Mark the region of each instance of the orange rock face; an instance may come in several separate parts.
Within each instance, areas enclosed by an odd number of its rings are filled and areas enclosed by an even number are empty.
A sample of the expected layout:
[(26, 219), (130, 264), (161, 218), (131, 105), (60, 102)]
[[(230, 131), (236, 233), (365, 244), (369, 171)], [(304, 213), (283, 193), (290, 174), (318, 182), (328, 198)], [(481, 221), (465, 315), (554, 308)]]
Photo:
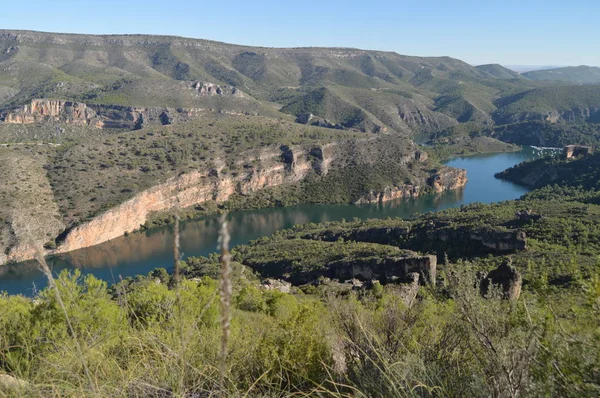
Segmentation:
[(446, 191), (458, 189), (464, 187), (468, 181), (467, 176), (466, 170), (460, 169), (449, 169), (439, 173), (432, 177), (431, 182), (432, 187), (434, 188), (435, 192), (440, 193)]
[(92, 119), (96, 116), (96, 112), (90, 108), (84, 103), (56, 100), (43, 100), (35, 99), (28, 105), (8, 114), (5, 119), (5, 123), (20, 124), (29, 124), (47, 121), (63, 121), (67, 123), (79, 125), (85, 125), (90, 124)]
[(96, 217), (90, 221), (76, 227), (68, 233), (64, 242), (54, 253), (66, 252), (99, 244), (139, 229), (148, 219), (151, 213), (177, 208), (186, 208), (209, 201), (214, 201), (222, 203), (229, 199), (234, 193), (247, 194), (261, 189), (299, 181), (303, 179), (314, 167), (303, 150), (298, 149), (294, 150), (294, 162), (290, 164), (276, 162), (268, 167), (252, 171), (235, 176), (225, 176), (211, 177), (208, 172), (194, 172), (177, 177), (140, 193), (131, 199)]

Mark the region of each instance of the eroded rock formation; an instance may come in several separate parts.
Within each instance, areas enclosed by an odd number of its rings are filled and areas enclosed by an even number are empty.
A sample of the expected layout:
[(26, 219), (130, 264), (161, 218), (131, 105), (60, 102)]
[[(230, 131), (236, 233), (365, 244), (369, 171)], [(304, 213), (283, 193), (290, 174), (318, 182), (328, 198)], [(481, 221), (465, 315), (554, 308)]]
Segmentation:
[(229, 95), (237, 97), (243, 97), (243, 93), (235, 87), (231, 86), (221, 86), (213, 83), (193, 82), (192, 84), (192, 88), (197, 91), (199, 96), (217, 96)]
[(466, 170), (450, 168), (446, 168), (438, 172), (432, 176), (429, 182), (432, 187), (433, 187), (434, 191), (440, 193), (446, 191), (453, 190), (464, 187), (467, 182), (467, 175)]
[(407, 251), (404, 256), (399, 257), (377, 258), (370, 261), (361, 260), (348, 262), (344, 261), (337, 263), (331, 265), (331, 277), (340, 280), (354, 279), (363, 280), (379, 280), (385, 283), (394, 281), (400, 278), (405, 278), (411, 273), (416, 273), (421, 274), (425, 283), (435, 284), (437, 265), (437, 259), (435, 255), (419, 255), (413, 252)]
[(481, 286), (482, 294), (488, 295), (492, 285), (500, 287), (504, 298), (510, 300), (515, 300), (519, 298), (522, 285), (522, 277), (521, 275), (512, 264), (512, 260), (509, 258), (503, 261), (501, 265), (484, 276), (481, 282)]
[(386, 187), (384, 190), (378, 192), (376, 191), (371, 191), (366, 194), (362, 197), (355, 201), (354, 204), (380, 203), (389, 201), (400, 198), (418, 197), (420, 193), (420, 187), (418, 186), (407, 184), (408, 185)]
[[(140, 129), (147, 124), (166, 125), (178, 122), (183, 122), (192, 119), (206, 109), (198, 108), (179, 108), (143, 107), (97, 104), (49, 99), (33, 99), (30, 104), (6, 112), (3, 121), (10, 124), (28, 124), (54, 122), (83, 126), (93, 126), (99, 128)], [(243, 97), (242, 92), (232, 87), (225, 88), (212, 84), (206, 83), (201, 85), (198, 90), (200, 96), (225, 95)], [(228, 111), (220, 111), (224, 113), (238, 114), (238, 112)]]
[(300, 181), (314, 168), (323, 169), (322, 163), (326, 161), (317, 162), (308, 155), (311, 150), (300, 147), (283, 147), (279, 150), (269, 149), (260, 151), (253, 159), (243, 156), (245, 162), (256, 160), (262, 163), (264, 167), (246, 171), (235, 176), (222, 173), (222, 167), (218, 170), (196, 171), (173, 178), (138, 194), (131, 199), (117, 206), (87, 222), (74, 228), (67, 233), (63, 243), (53, 253), (61, 253), (95, 245), (134, 231), (146, 222), (152, 213), (177, 208), (184, 208), (210, 201), (223, 204), (233, 193), (246, 194), (268, 187)]

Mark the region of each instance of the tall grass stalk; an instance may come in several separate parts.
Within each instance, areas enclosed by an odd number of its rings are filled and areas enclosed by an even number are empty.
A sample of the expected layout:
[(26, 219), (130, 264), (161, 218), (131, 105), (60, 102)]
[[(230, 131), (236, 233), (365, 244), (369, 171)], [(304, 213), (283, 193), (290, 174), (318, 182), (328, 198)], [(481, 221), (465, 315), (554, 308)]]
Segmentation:
[(227, 369), (228, 346), (230, 333), (231, 311), (232, 282), (231, 279), (231, 255), (229, 251), (230, 236), (227, 227), (227, 212), (221, 218), (221, 226), (219, 234), (219, 248), (221, 252), (221, 272), (220, 285), (221, 307), (221, 322), (222, 330), (221, 347), (219, 359), (219, 390), (222, 397), (226, 396), (225, 389), (225, 380)]
[(174, 283), (176, 298), (175, 296), (179, 330), (180, 351), (179, 355), (180, 363), (180, 368), (179, 389), (183, 392), (185, 388), (186, 366), (185, 350), (186, 350), (184, 334), (184, 324), (182, 310), (181, 296), (180, 291), (181, 279), (180, 262), (181, 258), (180, 247), (180, 217), (177, 211), (175, 215), (174, 236)]

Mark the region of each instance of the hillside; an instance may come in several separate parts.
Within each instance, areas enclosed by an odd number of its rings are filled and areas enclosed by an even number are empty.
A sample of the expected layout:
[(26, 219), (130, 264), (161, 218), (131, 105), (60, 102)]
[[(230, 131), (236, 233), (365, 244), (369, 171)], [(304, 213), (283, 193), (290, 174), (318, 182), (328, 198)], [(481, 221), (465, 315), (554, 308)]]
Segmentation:
[(501, 98), (495, 102), (499, 109), (493, 113), (494, 121), (498, 124), (507, 124), (526, 121), (548, 121), (554, 123), (558, 121), (600, 123), (600, 85), (590, 85), (588, 86), (558, 86), (535, 89)]
[[(13, 143), (0, 146), (0, 160), (4, 177), (0, 191), (2, 228), (0, 262), (18, 261), (33, 257), (36, 248), (44, 245), (46, 250), (62, 252), (90, 246), (115, 238), (180, 209), (197, 215), (229, 207), (241, 208), (273, 206), (296, 203), (324, 203), (357, 202), (374, 191), (379, 201), (458, 188), (466, 182), (464, 173), (432, 163), (408, 138), (388, 135), (366, 137), (356, 132), (302, 125), (277, 118), (223, 114), (207, 112), (193, 120), (171, 125), (151, 125), (135, 130), (106, 130), (93, 127), (61, 124), (59, 136), (51, 136), (52, 130), (46, 132), (54, 143), (16, 142), (17, 137), (26, 137), (39, 129), (21, 131), (20, 125), (8, 124), (0, 133), (13, 138)], [(261, 191), (283, 190), (267, 201)]]
[(497, 178), (505, 179), (533, 188), (540, 188), (549, 185), (555, 184), (567, 187), (582, 187), (586, 189), (600, 190), (600, 152), (592, 155), (576, 159), (563, 159), (560, 157), (550, 157), (522, 163), (502, 172), (497, 174)]
[[(0, 295), (0, 391), (8, 396), (130, 396), (215, 395), (260, 397), (273, 396), (387, 397), (392, 396), (430, 396), (438, 390), (449, 396), (558, 396), (565, 397), (596, 396), (600, 388), (598, 345), (600, 210), (598, 193), (552, 188), (532, 192), (520, 200), (488, 205), (474, 204), (408, 220), (394, 219), (304, 224), (232, 249), (230, 262), (216, 254), (176, 262), (183, 279), (161, 267), (144, 276), (124, 279), (112, 286), (78, 270), (54, 278), (55, 289), (46, 288), (34, 297)], [(221, 336), (228, 335), (225, 356)], [(223, 286), (232, 286), (225, 294)]]
[(536, 81), (558, 81), (576, 84), (596, 84), (600, 83), (600, 67), (587, 66), (583, 65), (582, 66), (570, 67), (566, 67), (550, 69), (531, 71), (523, 73), (522, 75), (527, 78)]
[[(440, 109), (434, 104), (440, 96), (450, 97), (485, 115), (495, 109), (492, 103), (501, 92), (520, 91), (522, 84), (498, 79), (461, 61), (447, 57), (411, 57), (385, 52), (351, 49), (299, 48), (291, 49), (255, 48), (201, 40), (159, 36), (90, 36), (18, 31), (0, 31), (0, 46), (3, 50), (0, 62), (3, 72), (0, 76), (0, 109), (8, 110), (27, 104), (33, 98), (52, 98), (98, 104), (145, 107), (199, 108), (271, 115), (280, 108), (299, 117), (309, 109), (324, 110), (317, 116), (333, 123), (368, 131), (385, 127), (408, 132), (421, 129), (430, 130), (453, 123), (472, 119), (462, 111)], [(220, 94), (195, 89), (197, 83), (218, 85)], [(234, 97), (222, 96), (233, 87), (239, 94)], [(297, 105), (310, 99), (313, 107)], [(332, 107), (331, 102), (345, 104), (340, 107)], [(325, 88), (328, 95), (319, 95)], [(420, 115), (432, 113), (424, 119)], [(389, 103), (386, 107), (376, 106)]]
[(479, 70), (485, 72), (497, 78), (502, 79), (517, 79), (522, 77), (519, 73), (498, 64), (487, 64), (485, 65), (479, 65), (475, 67)]

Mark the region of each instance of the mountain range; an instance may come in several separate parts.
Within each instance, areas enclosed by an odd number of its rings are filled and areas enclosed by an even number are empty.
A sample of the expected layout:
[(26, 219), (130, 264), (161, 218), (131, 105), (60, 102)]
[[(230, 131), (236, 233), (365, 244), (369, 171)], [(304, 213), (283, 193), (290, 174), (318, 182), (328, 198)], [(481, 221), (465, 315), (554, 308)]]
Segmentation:
[[(284, 49), (247, 47), (203, 40), (174, 37), (133, 35), (119, 36), (97, 36), (14, 31), (0, 31), (0, 107), (5, 115), (37, 98), (53, 98), (92, 104), (144, 107), (197, 108), (279, 117), (327, 127), (355, 129), (365, 132), (388, 130), (406, 133), (429, 133), (467, 122), (488, 124), (495, 120), (520, 120), (525, 113), (527, 121), (542, 121), (561, 113), (572, 104), (557, 102), (545, 104), (545, 96), (519, 104), (517, 117), (507, 107), (515, 96), (527, 92), (530, 99), (540, 93), (534, 90), (548, 86), (547, 76), (576, 83), (592, 81), (593, 68), (576, 75), (568, 70), (535, 71), (520, 75), (499, 65), (471, 66), (462, 61), (448, 57), (415, 57), (386, 52), (339, 48), (300, 48)], [(570, 92), (585, 101), (591, 93), (599, 92), (600, 87), (594, 86), (584, 91), (573, 88)], [(579, 121), (587, 122), (589, 118), (583, 117)]]

